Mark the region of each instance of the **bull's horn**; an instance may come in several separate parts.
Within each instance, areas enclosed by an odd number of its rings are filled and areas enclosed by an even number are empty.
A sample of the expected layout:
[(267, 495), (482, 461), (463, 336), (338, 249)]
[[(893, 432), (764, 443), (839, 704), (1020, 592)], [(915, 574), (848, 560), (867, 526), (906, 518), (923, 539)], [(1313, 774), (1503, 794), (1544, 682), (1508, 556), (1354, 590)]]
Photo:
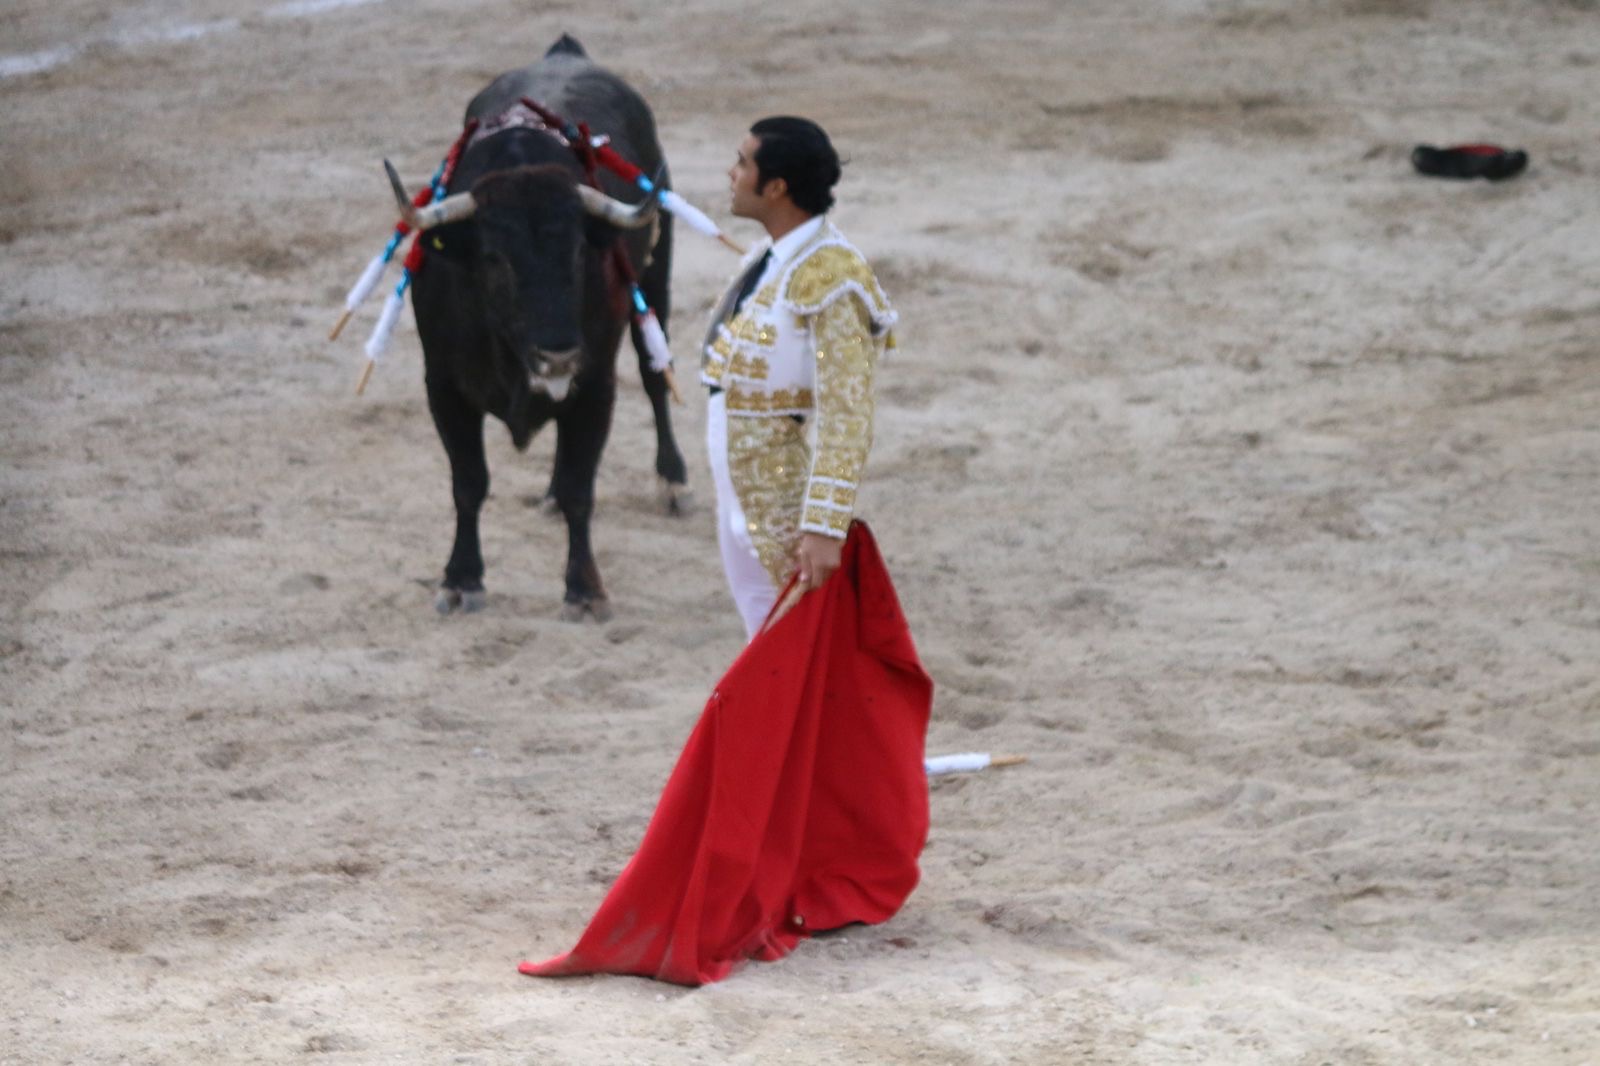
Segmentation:
[(422, 231), (443, 224), (469, 218), (475, 212), (476, 204), (470, 192), (457, 193), (421, 208), (414, 205), (393, 165), (386, 158), (384, 165), (399, 206), (402, 219), (415, 230)]
[(578, 185), (577, 190), (585, 210), (589, 214), (603, 219), (615, 226), (626, 229), (638, 229), (650, 224), (655, 215), (658, 201), (653, 195), (636, 205), (630, 205), (610, 197), (590, 186)]

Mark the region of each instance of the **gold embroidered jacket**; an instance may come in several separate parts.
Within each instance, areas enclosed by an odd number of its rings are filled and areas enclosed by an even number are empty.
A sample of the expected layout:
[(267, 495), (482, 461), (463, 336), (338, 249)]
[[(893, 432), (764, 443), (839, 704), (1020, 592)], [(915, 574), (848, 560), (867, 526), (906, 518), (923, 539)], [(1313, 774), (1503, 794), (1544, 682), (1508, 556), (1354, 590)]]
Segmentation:
[[(721, 387), (726, 393), (729, 471), (757, 553), (776, 583), (786, 579), (800, 531), (845, 537), (872, 436), (874, 371), (881, 352), (893, 346), (892, 327), (898, 319), (864, 258), (828, 220), (816, 235), (799, 249), (773, 280), (757, 289), (733, 317), (726, 315), (735, 295), (736, 280), (720, 303), (703, 351), (701, 375), (703, 383)], [(746, 265), (764, 253), (765, 245), (752, 249)]]

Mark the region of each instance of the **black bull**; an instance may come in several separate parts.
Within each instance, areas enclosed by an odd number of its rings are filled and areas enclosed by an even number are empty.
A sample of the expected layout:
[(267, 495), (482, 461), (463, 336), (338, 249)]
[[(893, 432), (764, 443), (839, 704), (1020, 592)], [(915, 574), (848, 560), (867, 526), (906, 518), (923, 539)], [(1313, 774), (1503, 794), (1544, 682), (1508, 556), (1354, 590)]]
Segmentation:
[[(413, 303), (424, 354), (426, 388), (431, 414), (451, 464), (457, 530), (438, 598), (439, 610), (480, 607), (484, 594), (478, 515), (490, 485), (482, 432), (486, 412), (505, 422), (519, 451), (552, 418), (558, 427), (550, 494), (565, 519), (568, 532), (564, 618), (607, 617), (611, 613), (589, 541), (596, 472), (610, 429), (616, 386), (616, 357), (624, 327), (629, 327), (657, 430), (656, 472), (666, 481), (673, 510), (687, 475), (672, 433), (664, 375), (651, 369), (643, 336), (632, 320), (629, 292), (613, 258), (618, 241), (663, 328), (670, 309), (671, 216), (661, 213), (643, 228), (621, 229), (585, 212), (576, 187), (586, 176), (575, 152), (549, 131), (513, 125), (469, 144), (446, 191), (470, 191), (473, 214), (418, 235), (428, 252), (415, 282)], [(538, 63), (497, 77), (468, 107), (467, 118), (491, 123), (526, 96), (566, 119), (608, 136), (615, 151), (668, 184), (652, 114), (642, 98), (619, 78), (589, 61), (578, 42), (563, 36)], [(617, 201), (640, 201), (644, 193), (602, 172), (602, 189)]]

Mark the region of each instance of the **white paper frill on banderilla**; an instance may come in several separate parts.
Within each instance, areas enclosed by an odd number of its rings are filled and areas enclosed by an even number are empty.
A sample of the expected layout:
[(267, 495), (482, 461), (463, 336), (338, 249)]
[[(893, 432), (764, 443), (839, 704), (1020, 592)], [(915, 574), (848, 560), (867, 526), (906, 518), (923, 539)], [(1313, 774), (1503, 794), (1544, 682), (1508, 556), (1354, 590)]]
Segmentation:
[(1021, 755), (1011, 755), (993, 754), (986, 752), (969, 752), (929, 757), (924, 760), (925, 772), (930, 776), (952, 773), (975, 772), (989, 768), (1016, 765), (1026, 762), (1026, 757)]

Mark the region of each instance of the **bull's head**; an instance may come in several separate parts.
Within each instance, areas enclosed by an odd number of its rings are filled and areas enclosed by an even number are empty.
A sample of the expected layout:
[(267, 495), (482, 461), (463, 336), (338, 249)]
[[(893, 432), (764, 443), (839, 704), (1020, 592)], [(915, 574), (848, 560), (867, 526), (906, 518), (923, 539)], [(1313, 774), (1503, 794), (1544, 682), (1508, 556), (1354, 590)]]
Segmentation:
[(639, 205), (627, 205), (587, 186), (575, 184), (569, 172), (555, 165), (523, 166), (485, 175), (470, 190), (421, 208), (414, 207), (391, 163), (384, 161), (404, 220), (419, 232), (447, 225), (454, 233), (449, 254), (470, 264), (479, 276), (487, 324), (499, 345), (519, 361), (533, 388), (562, 400), (578, 369), (582, 351), (580, 320), (582, 257), (586, 241), (585, 216), (628, 230), (652, 224), (657, 202), (652, 196)]

